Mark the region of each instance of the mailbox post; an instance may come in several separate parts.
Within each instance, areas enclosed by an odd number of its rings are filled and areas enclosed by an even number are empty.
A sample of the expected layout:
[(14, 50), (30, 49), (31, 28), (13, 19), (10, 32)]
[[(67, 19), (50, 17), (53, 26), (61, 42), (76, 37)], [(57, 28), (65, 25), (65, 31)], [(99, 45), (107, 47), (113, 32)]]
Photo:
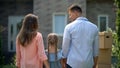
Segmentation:
[(98, 67), (96, 68), (111, 68), (111, 59), (112, 45), (112, 33), (106, 32), (99, 32), (99, 54), (98, 63)]

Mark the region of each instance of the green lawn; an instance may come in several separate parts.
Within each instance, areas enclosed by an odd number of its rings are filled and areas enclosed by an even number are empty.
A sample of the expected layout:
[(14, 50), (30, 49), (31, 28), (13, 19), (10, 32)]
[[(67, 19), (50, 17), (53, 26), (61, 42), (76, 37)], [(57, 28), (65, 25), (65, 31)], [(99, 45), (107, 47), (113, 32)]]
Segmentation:
[(15, 68), (15, 66), (11, 65), (4, 65), (3, 68)]

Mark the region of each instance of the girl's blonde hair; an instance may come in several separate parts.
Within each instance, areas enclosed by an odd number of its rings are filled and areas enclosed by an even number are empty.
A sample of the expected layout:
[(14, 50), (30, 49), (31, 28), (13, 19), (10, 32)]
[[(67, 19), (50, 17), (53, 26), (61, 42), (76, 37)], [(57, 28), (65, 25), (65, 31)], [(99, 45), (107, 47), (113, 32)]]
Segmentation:
[(52, 33), (48, 34), (47, 40), (48, 46), (48, 60), (49, 58), (49, 48), (50, 44), (51, 46), (55, 46), (55, 57), (56, 55), (55, 59), (57, 60), (57, 49), (58, 41), (58, 37), (56, 33)]
[(26, 46), (27, 43), (28, 45), (37, 34), (38, 26), (38, 17), (36, 15), (32, 14), (27, 14), (24, 18), (23, 23), (22, 21), (22, 26), (18, 35), (18, 39), (19, 43), (23, 46)]

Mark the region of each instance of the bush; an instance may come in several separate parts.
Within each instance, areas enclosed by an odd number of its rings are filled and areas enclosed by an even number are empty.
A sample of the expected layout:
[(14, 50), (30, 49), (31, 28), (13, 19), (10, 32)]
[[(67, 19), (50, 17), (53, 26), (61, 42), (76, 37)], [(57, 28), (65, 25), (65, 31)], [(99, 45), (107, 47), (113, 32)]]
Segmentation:
[(115, 32), (112, 33), (113, 39), (112, 52), (112, 58), (113, 56), (112, 61), (113, 59), (112, 63), (113, 61), (113, 65), (115, 68), (119, 68), (120, 64), (119, 57), (120, 53), (119, 55), (119, 45), (120, 45), (118, 41), (117, 40), (118, 36), (117, 38), (117, 33)]
[(1, 31), (0, 33), (0, 68), (2, 68), (4, 64), (4, 57), (2, 53), (2, 42)]
[(16, 62), (16, 54), (15, 54), (12, 59), (13, 62), (10, 64), (12, 68), (16, 68), (16, 64), (15, 66)]
[(114, 53), (115, 57), (116, 56), (118, 60), (116, 63), (116, 67), (114, 68), (120, 68), (120, 0), (114, 0), (117, 8), (116, 17), (116, 31), (117, 29), (116, 33), (117, 32), (115, 40)]

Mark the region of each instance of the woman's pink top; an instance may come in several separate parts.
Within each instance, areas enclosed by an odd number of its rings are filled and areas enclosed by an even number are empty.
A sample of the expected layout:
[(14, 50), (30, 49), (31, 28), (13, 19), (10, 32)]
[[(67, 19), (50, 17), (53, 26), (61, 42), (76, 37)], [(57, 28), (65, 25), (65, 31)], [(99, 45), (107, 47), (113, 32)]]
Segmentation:
[(20, 44), (19, 43), (18, 39), (16, 39), (16, 66), (20, 66), (20, 68), (43, 68), (43, 61), (46, 60), (47, 60), (47, 56), (46, 56), (44, 48), (43, 39), (41, 33), (37, 32), (37, 34), (35, 38), (34, 38), (30, 44), (27, 44), (29, 45), (24, 47)]

